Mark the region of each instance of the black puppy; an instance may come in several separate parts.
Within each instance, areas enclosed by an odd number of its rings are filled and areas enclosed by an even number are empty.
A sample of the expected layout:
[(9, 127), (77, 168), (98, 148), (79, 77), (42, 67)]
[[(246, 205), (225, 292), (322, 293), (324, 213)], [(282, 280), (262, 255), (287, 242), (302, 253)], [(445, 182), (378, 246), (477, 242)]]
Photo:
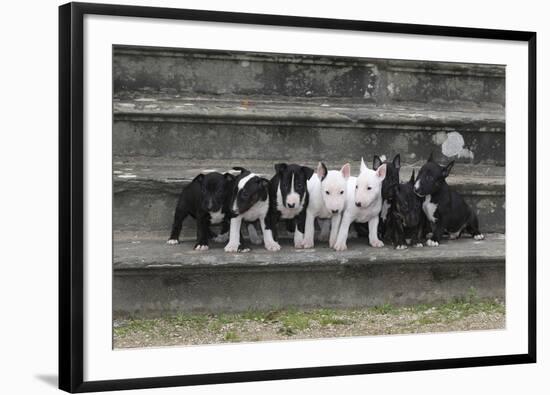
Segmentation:
[(307, 188), (307, 181), (314, 174), (314, 170), (308, 167), (294, 164), (279, 163), (275, 165), (275, 169), (276, 173), (270, 181), (270, 203), (268, 220), (266, 223), (268, 230), (271, 230), (274, 240), (277, 241), (278, 237), (276, 226), (280, 219), (290, 220), (295, 219), (294, 244), (296, 248), (302, 248), (305, 229), (306, 212), (309, 201), (309, 196)]
[(240, 170), (241, 172), (235, 179), (233, 191), (230, 201), (230, 209), (231, 213), (229, 241), (225, 248), (225, 252), (245, 252), (250, 249), (245, 245), (244, 240), (241, 234), (241, 226), (243, 221), (249, 223), (259, 222), (262, 230), (264, 243), (265, 248), (271, 251), (276, 251), (280, 249), (280, 245), (273, 240), (270, 230), (266, 229), (266, 220), (269, 210), (269, 181), (241, 167), (235, 167), (234, 170)]
[(432, 228), (432, 237), (425, 242), (429, 246), (438, 246), (442, 236), (445, 231), (449, 232), (451, 240), (459, 237), (464, 229), (477, 240), (481, 240), (485, 238), (479, 231), (478, 221), (476, 213), (469, 207), (460, 194), (456, 192), (447, 184), (446, 179), (455, 163), (452, 161), (446, 166), (441, 166), (433, 161), (433, 157), (431, 154), (427, 162), (423, 165), (419, 173), (414, 186), (414, 192), (425, 200), (422, 204), (423, 210)]
[[(386, 175), (382, 183), (381, 193), (383, 201), (378, 228), (378, 235), (379, 239), (384, 240), (388, 239), (387, 235), (391, 234), (391, 224), (388, 220), (390, 213), (395, 192), (395, 188), (399, 185), (400, 161), (400, 154), (396, 154), (391, 162), (386, 160), (385, 156), (380, 157), (374, 154), (373, 163), (373, 170), (377, 170), (382, 164), (386, 164)], [(367, 224), (358, 223), (354, 223), (355, 229), (360, 237), (368, 237), (368, 228)]]
[(205, 174), (200, 174), (193, 179), (190, 184), (184, 187), (179, 197), (176, 209), (171, 234), (167, 244), (178, 244), (182, 226), (183, 220), (189, 215), (197, 220), (197, 237), (195, 247), (196, 250), (208, 250), (208, 240), (216, 236), (210, 229), (210, 224), (222, 224), (221, 234), (229, 232), (229, 202), (235, 178), (231, 173), (222, 174), (215, 172)]
[(388, 218), (388, 222), (390, 225), (393, 243), (396, 249), (407, 249), (406, 239), (410, 239), (410, 244), (417, 247), (424, 246), (421, 242), (425, 221), (425, 216), (422, 209), (422, 200), (414, 193), (415, 174), (414, 169), (409, 182), (397, 185), (394, 189), (391, 207)]

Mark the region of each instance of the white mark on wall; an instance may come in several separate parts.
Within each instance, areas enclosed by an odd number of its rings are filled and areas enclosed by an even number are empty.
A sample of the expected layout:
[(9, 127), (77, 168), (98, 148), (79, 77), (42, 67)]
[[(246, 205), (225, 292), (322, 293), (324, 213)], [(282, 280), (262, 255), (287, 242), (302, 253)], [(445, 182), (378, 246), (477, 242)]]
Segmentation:
[(433, 137), (434, 144), (441, 145), (442, 152), (445, 156), (450, 157), (454, 157), (472, 159), (474, 158), (474, 153), (465, 147), (465, 142), (463, 137), (460, 133), (456, 132), (451, 132), (447, 133), (443, 132), (437, 132)]

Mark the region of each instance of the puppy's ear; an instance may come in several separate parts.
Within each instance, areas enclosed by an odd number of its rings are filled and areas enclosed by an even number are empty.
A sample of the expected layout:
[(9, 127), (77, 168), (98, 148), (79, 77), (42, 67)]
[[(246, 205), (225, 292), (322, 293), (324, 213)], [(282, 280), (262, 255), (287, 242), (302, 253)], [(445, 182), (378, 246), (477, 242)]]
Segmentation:
[(196, 176), (193, 180), (193, 182), (198, 182), (199, 184), (202, 183), (202, 182), (204, 178), (204, 174), (200, 174)]
[(351, 170), (350, 165), (351, 164), (347, 163), (342, 167), (341, 172), (344, 178), (346, 179), (350, 176)]
[(397, 154), (394, 158), (392, 162), (394, 167), (397, 169), (400, 169), (400, 154)]
[(387, 166), (386, 164), (382, 164), (376, 171), (376, 175), (380, 178), (381, 181), (384, 180), (384, 179), (386, 175)]
[(445, 178), (450, 174), (451, 170), (454, 165), (454, 161), (453, 159), (448, 165), (443, 168), (442, 174)]
[(268, 182), (268, 180), (264, 178), (260, 178), (258, 181), (260, 188), (260, 196), (261, 200), (263, 200), (267, 199), (268, 195), (269, 180)]
[(227, 183), (233, 182), (236, 178), (234, 175), (228, 172), (227, 171), (224, 175), (224, 178)]
[(427, 161), (427, 162), (431, 162), (435, 161), (433, 159), (433, 151), (431, 151), (430, 155)]
[(378, 155), (374, 155), (373, 162), (373, 169), (376, 170), (377, 170), (380, 165), (382, 164), (382, 160), (381, 159)]
[(305, 176), (306, 176), (306, 180), (309, 180), (314, 173), (314, 170), (308, 167), (304, 166), (302, 166), (301, 169)]
[(287, 164), (285, 163), (278, 163), (280, 164), (275, 164), (274, 166), (276, 173), (278, 173), (282, 172), (287, 168)]
[(409, 184), (414, 185), (415, 179), (415, 172), (414, 168), (411, 176), (411, 177), (409, 181)]
[(316, 170), (318, 176), (321, 180), (322, 181), (326, 176), (328, 171), (324, 163), (320, 162), (319, 163), (317, 168), (317, 172)]
[(367, 171), (368, 168), (367, 167), (364, 161), (363, 157), (361, 158), (360, 173)]

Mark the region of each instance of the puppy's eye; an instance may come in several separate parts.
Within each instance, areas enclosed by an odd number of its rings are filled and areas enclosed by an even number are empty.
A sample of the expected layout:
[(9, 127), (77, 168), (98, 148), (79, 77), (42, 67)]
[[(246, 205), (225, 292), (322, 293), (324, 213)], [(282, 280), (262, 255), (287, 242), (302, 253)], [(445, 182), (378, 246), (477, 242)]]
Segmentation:
[(356, 189), (358, 189), (358, 185), (356, 185)]
[(368, 185), (367, 190), (371, 190), (373, 188), (369, 186)]
[(329, 191), (325, 191), (326, 195), (329, 195), (331, 193)]
[(341, 191), (340, 192), (341, 195), (345, 193), (344, 192), (343, 190)]

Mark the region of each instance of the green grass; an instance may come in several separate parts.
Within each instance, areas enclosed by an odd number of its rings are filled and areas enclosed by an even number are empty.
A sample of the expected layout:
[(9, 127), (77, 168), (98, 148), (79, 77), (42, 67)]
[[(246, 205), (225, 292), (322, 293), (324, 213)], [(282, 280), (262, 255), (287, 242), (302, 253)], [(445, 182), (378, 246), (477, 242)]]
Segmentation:
[[(387, 333), (420, 331), (425, 327), (435, 324), (449, 324), (479, 313), (505, 315), (505, 306), (501, 301), (479, 299), (472, 288), (467, 296), (442, 304), (435, 305), (425, 304), (403, 307), (394, 306), (386, 303), (372, 308), (349, 310), (324, 309), (302, 310), (293, 308), (283, 310), (261, 311), (251, 310), (243, 313), (217, 314), (184, 313), (160, 318), (146, 319), (131, 318), (117, 321), (114, 331), (115, 338), (119, 339), (137, 337), (141, 336), (147, 339), (176, 338), (184, 338), (192, 332), (196, 338), (206, 335), (228, 342), (246, 341), (259, 341), (264, 330), (270, 330), (280, 335), (290, 337), (303, 333), (317, 333), (329, 327), (332, 334), (340, 328), (354, 328), (354, 324), (361, 324), (375, 327), (389, 320), (394, 322), (394, 326), (389, 328)], [(246, 332), (252, 327), (256, 328), (256, 332)]]
[(239, 336), (234, 332), (232, 331), (230, 331), (225, 333), (224, 340), (230, 342), (235, 342), (239, 341)]

